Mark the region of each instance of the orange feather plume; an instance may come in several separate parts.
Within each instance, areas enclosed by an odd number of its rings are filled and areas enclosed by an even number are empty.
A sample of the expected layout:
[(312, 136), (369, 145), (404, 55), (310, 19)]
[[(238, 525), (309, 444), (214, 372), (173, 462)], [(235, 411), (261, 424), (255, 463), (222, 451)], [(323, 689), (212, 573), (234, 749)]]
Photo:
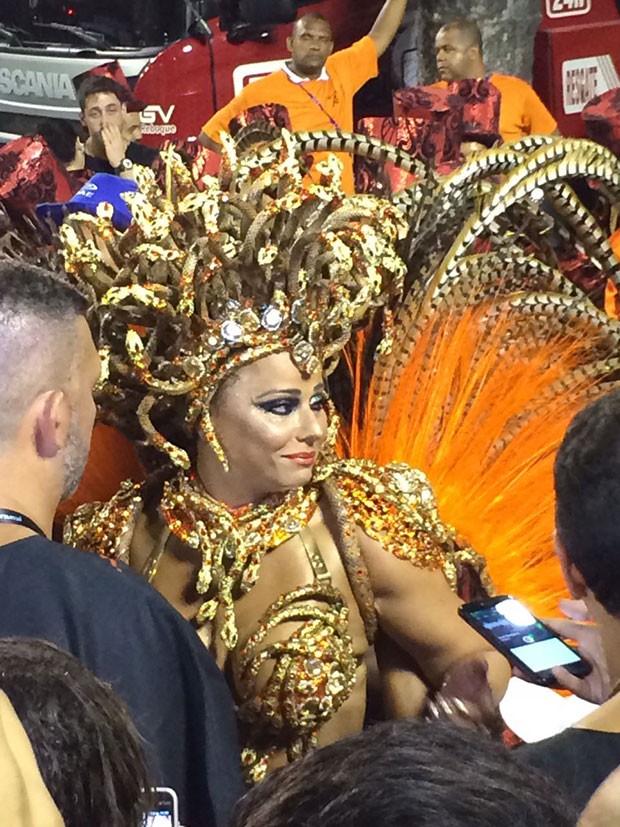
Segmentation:
[(386, 410), (378, 404), (376, 375), (372, 378), (366, 399), (361, 397), (359, 375), (363, 351), (363, 339), (359, 339), (351, 368), (358, 373), (354, 406), (362, 415), (352, 417), (353, 424), (342, 449), (351, 456), (369, 458), (382, 464), (401, 460), (424, 471), (434, 486), (442, 516), (488, 561), (489, 571), (499, 593), (511, 593), (524, 601), (536, 614), (547, 615), (557, 612), (557, 601), (566, 591), (553, 548), (554, 521), (553, 466), (555, 453), (573, 415), (597, 393), (597, 382), (584, 367), (592, 341), (577, 320), (566, 334), (521, 338), (515, 335), (515, 314), (511, 307), (494, 313), (490, 320), (488, 304), (442, 314), (434, 312), (420, 329)]

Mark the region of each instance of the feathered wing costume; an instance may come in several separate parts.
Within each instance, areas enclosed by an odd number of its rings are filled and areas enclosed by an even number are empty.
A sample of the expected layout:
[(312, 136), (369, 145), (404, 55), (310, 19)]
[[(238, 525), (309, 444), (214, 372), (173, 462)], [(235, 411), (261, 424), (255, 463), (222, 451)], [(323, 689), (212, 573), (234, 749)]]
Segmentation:
[(577, 198), (566, 181), (579, 176), (594, 181), (610, 207), (617, 208), (620, 197), (620, 161), (607, 150), (592, 142), (535, 137), (478, 155), (442, 181), (423, 181), (393, 198), (408, 211), (411, 223), (408, 258), (411, 287), (394, 319), (394, 342), (389, 354), (379, 356), (366, 386), (359, 379), (366, 349), (360, 343), (352, 370), (357, 371), (355, 410), (347, 440), (347, 452), (381, 462), (401, 460), (425, 471), (436, 491), (441, 514), (486, 558), (496, 590), (518, 595), (538, 613), (553, 613), (565, 588), (553, 549), (553, 464), (555, 452), (573, 415), (597, 394), (609, 390), (617, 377), (620, 328), (599, 311), (564, 274), (545, 233), (554, 232), (557, 244), (576, 239), (595, 266), (617, 283), (620, 266), (607, 240), (609, 234)]

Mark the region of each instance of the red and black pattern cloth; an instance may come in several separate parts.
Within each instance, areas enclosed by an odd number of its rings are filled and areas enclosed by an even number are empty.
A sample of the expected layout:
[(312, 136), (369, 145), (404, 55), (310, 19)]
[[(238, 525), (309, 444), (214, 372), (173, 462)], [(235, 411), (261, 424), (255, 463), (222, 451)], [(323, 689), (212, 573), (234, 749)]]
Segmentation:
[[(487, 79), (471, 79), (452, 83), (446, 88), (421, 86), (399, 90), (394, 95), (394, 116), (390, 118), (365, 118), (358, 125), (358, 132), (392, 143), (443, 174), (449, 172), (462, 162), (461, 148), (463, 143), (474, 142), (490, 148), (500, 139), (499, 131), (500, 91)], [(375, 162), (358, 159), (356, 163), (356, 189), (364, 192), (385, 190), (388, 185), (394, 192), (411, 182), (412, 177), (388, 164), (384, 170)]]
[(229, 125), (230, 135), (235, 136), (244, 127), (257, 122), (264, 122), (279, 130), (286, 129), (291, 130), (291, 123), (289, 114), (287, 109), (284, 105), (276, 103), (268, 103), (251, 107), (245, 110), (230, 121)]
[(614, 88), (594, 98), (587, 103), (582, 112), (588, 137), (596, 141), (611, 150), (616, 156), (620, 157), (620, 88)]
[(20, 137), (0, 147), (0, 200), (13, 218), (33, 214), (36, 205), (45, 202), (68, 201), (83, 183), (83, 176), (71, 174), (66, 171), (47, 143), (40, 135)]
[(397, 91), (394, 95), (394, 117), (406, 117), (431, 122), (439, 126), (442, 139), (434, 158), (437, 163), (448, 162), (459, 158), (460, 144), (466, 142), (477, 142), (489, 148), (500, 140), (499, 121), (501, 95), (498, 89), (487, 79), (471, 79), (451, 83), (445, 88), (419, 86)]

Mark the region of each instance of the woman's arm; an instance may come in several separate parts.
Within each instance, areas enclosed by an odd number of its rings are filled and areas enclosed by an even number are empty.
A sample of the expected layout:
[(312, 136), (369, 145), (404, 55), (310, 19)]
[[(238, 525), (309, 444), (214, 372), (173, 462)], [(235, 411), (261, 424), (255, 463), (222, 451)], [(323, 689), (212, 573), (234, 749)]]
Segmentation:
[(359, 530), (362, 553), (368, 569), (381, 630), (414, 659), (430, 688), (439, 691), (453, 669), (470, 660), (483, 660), (488, 667), (487, 676), (496, 704), (504, 694), (510, 675), (510, 667), (507, 661), (458, 616), (458, 608), (462, 602), (452, 590), (441, 571), (421, 568), (411, 562), (399, 559), (384, 550), (379, 543), (369, 538), (363, 531)]

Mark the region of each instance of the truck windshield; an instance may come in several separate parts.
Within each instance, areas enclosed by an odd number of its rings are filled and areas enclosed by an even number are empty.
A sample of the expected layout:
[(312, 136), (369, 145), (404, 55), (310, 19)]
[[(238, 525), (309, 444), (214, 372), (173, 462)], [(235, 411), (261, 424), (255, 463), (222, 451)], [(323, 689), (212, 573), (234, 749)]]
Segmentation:
[(29, 47), (40, 45), (65, 45), (90, 48), (106, 48), (154, 46), (178, 39), (185, 34), (186, 10), (182, 0), (108, 0), (104, 3), (99, 0), (19, 0), (5, 4), (10, 7), (3, 13), (0, 28), (0, 44)]

